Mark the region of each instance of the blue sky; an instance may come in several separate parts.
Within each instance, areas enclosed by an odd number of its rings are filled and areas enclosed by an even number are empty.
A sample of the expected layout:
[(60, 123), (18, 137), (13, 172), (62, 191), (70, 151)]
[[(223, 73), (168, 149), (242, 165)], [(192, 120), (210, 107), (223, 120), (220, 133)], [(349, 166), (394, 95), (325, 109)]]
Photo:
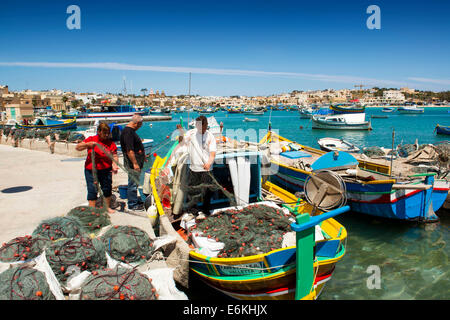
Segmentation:
[[(77, 91), (118, 92), (122, 90), (124, 76), (128, 92), (140, 93), (141, 88), (164, 90), (167, 95), (188, 94), (188, 73), (192, 72), (192, 94), (209, 95), (267, 95), (300, 90), (353, 88), (357, 84), (386, 87), (410, 87), (425, 90), (449, 90), (450, 86), (450, 1), (432, 0), (419, 2), (409, 1), (296, 1), (274, 0), (144, 1), (60, 1), (8, 1), (2, 4), (0, 15), (0, 29), (2, 33), (0, 49), (0, 84), (8, 84), (11, 90), (56, 88)], [(67, 7), (74, 4), (81, 8), (81, 30), (70, 30), (66, 27)], [(365, 12), (369, 5), (378, 5), (381, 10), (381, 30), (369, 30), (365, 24), (370, 15)]]

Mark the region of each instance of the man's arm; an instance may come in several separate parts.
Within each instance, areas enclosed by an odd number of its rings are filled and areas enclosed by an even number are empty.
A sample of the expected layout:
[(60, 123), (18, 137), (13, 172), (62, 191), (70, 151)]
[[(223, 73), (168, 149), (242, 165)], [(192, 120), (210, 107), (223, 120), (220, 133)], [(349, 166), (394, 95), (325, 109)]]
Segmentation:
[(129, 158), (133, 165), (133, 169), (137, 171), (140, 171), (140, 168), (137, 162), (134, 151), (133, 150), (129, 150), (127, 153), (128, 158)]

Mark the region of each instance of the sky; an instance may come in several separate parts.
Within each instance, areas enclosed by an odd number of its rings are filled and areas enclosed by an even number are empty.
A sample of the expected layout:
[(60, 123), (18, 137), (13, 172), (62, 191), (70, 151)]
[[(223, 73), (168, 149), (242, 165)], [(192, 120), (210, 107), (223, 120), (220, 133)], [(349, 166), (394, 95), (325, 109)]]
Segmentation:
[[(370, 87), (404, 87), (437, 91), (450, 90), (450, 1), (436, 0), (420, 1), (344, 1), (231, 0), (185, 1), (136, 1), (132, 0), (100, 1), (63, 0), (47, 1), (3, 1), (0, 13), (0, 85), (8, 85), (12, 91), (27, 89), (37, 90), (56, 89), (79, 92), (122, 92), (125, 84), (128, 93), (140, 94), (142, 88), (164, 91), (168, 95), (189, 94), (189, 73), (191, 73), (191, 94), (223, 96), (236, 95), (268, 95), (289, 92), (294, 90), (351, 89), (360, 84)], [(366, 8), (374, 4), (380, 8), (380, 29), (369, 29), (366, 22), (374, 13)], [(70, 4), (80, 7), (80, 29), (68, 29), (66, 20), (73, 21), (72, 11), (66, 12)]]

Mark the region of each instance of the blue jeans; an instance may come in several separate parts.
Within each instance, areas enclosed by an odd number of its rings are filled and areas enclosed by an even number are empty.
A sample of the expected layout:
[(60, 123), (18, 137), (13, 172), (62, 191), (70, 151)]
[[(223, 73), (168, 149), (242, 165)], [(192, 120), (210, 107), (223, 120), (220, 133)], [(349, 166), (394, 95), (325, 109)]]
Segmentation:
[[(97, 170), (97, 175), (100, 186), (103, 193), (104, 197), (109, 198), (112, 194), (112, 172), (111, 168), (101, 170)], [(97, 188), (94, 183), (94, 179), (92, 170), (85, 169), (85, 176), (88, 194), (87, 192), (87, 200), (97, 200)]]
[[(142, 201), (139, 196), (139, 199), (138, 197), (138, 186), (135, 182), (136, 178), (139, 182), (140, 174), (141, 173), (135, 172), (129, 172), (128, 175), (128, 187), (127, 192), (128, 204), (128, 208), (132, 209), (142, 202)], [(135, 179), (132, 178), (134, 175)]]

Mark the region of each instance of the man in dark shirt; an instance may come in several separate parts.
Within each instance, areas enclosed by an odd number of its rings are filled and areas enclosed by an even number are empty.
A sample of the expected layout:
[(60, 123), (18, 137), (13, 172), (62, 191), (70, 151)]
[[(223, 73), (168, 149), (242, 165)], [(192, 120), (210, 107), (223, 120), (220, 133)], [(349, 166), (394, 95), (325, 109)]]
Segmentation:
[(135, 114), (130, 121), (122, 131), (120, 138), (120, 142), (124, 158), (124, 165), (128, 171), (128, 190), (127, 194), (128, 202), (128, 209), (133, 210), (144, 210), (144, 206), (142, 200), (138, 198), (137, 191), (138, 185), (135, 181), (139, 181), (142, 167), (143, 168), (146, 158), (144, 147), (141, 138), (137, 135), (136, 131), (142, 126), (143, 120), (142, 116)]

